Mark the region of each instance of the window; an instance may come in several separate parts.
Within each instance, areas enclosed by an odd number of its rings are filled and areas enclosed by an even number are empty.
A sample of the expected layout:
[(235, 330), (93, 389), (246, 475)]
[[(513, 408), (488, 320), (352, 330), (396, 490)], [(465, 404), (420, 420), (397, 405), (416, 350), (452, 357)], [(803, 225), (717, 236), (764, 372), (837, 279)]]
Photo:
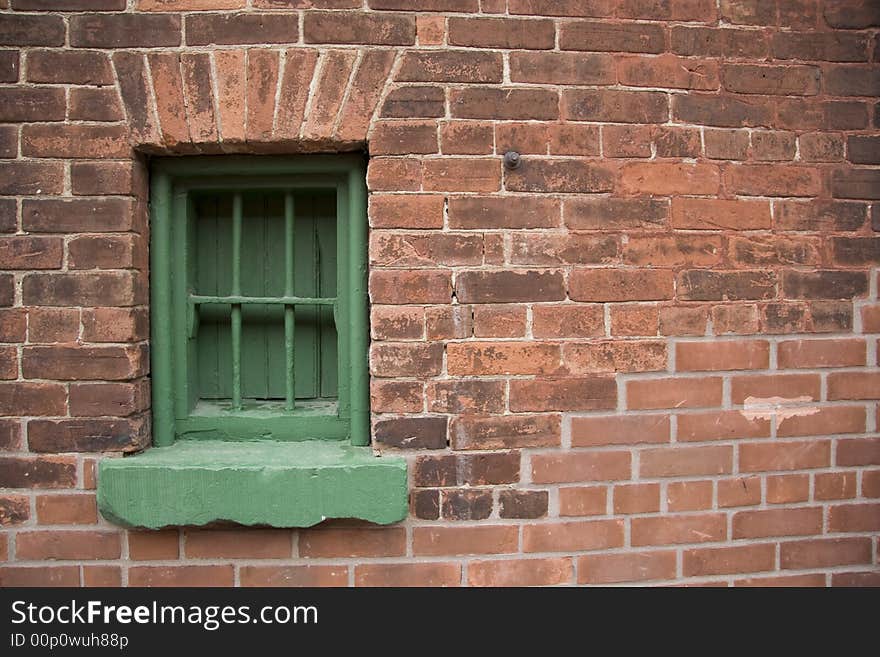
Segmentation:
[(358, 518), (384, 524), (403, 519), (407, 510), (406, 464), (402, 458), (375, 458), (370, 448), (368, 369), (367, 230), (364, 160), (359, 156), (315, 156), (285, 157), (201, 157), (158, 160), (152, 170), (151, 217), (151, 323), (153, 448), (130, 458), (102, 460), (99, 465), (98, 504), (105, 517), (122, 525), (156, 528), (171, 525), (200, 525), (222, 520), (248, 524), (292, 527), (312, 525), (326, 518)]
[(152, 287), (154, 407), (154, 443), (162, 446), (179, 439), (272, 440), (351, 439), (354, 444), (369, 443), (367, 360), (366, 229), (362, 165), (354, 158), (313, 158), (276, 161), (245, 166), (238, 175), (226, 175), (236, 162), (205, 160), (160, 163), (154, 171)]

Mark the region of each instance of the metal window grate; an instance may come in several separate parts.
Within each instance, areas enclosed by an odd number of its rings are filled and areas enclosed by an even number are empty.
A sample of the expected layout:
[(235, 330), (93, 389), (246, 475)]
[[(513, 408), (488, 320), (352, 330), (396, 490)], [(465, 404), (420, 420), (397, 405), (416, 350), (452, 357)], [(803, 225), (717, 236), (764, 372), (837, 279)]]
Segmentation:
[(241, 280), (243, 213), (243, 196), (239, 191), (233, 195), (231, 268), (232, 278), (230, 294), (225, 296), (189, 294), (188, 299), (191, 309), (197, 311), (200, 306), (208, 304), (228, 305), (231, 309), (231, 346), (232, 404), (233, 410), (242, 410), (242, 305), (284, 305), (285, 363), (285, 409), (291, 412), (295, 407), (295, 305), (330, 306), (336, 309), (337, 297), (302, 297), (294, 295), (295, 245), (295, 208), (293, 191), (286, 191), (284, 197), (285, 283), (283, 296), (242, 296)]

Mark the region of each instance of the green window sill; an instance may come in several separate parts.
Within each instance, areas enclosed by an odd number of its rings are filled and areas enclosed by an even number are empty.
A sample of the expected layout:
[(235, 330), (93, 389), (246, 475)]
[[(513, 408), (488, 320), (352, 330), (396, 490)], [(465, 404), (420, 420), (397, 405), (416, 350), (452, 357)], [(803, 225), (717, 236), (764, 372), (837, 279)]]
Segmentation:
[(404, 458), (375, 457), (370, 448), (353, 446), (344, 441), (279, 442), (275, 441), (236, 442), (183, 440), (166, 447), (155, 447), (135, 456), (116, 459), (104, 459), (99, 463), (98, 504), (104, 517), (120, 525), (155, 529), (170, 526), (198, 526), (220, 521), (276, 527), (309, 527), (329, 518), (355, 518), (379, 524), (390, 524), (401, 520), (407, 515), (407, 472)]

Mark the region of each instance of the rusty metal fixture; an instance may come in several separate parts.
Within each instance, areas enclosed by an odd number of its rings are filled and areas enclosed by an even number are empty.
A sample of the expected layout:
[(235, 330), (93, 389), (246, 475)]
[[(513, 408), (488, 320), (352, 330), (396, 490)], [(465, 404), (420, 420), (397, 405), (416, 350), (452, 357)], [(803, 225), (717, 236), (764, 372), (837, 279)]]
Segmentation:
[(521, 156), (518, 152), (514, 151), (507, 151), (504, 155), (503, 161), (505, 168), (509, 170), (513, 170), (517, 169), (521, 166), (522, 160)]

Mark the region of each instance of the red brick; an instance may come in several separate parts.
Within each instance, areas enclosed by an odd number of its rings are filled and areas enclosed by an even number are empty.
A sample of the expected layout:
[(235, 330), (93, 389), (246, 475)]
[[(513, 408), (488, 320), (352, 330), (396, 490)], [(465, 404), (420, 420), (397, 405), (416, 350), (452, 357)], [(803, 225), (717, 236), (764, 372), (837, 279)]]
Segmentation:
[(604, 315), (602, 305), (533, 305), (532, 329), (533, 335), (538, 338), (594, 337), (604, 335)]
[(510, 53), (510, 80), (515, 83), (520, 82), (534, 84), (610, 85), (618, 81), (614, 68), (614, 62), (611, 56), (602, 54), (515, 52)]
[(870, 587), (875, 588), (880, 586), (880, 577), (877, 572), (863, 572), (859, 573), (832, 573), (832, 586), (855, 587)]
[(316, 75), (317, 79), (308, 112), (305, 117), (302, 133), (305, 138), (315, 140), (325, 139), (332, 133), (344, 96), (344, 89), (356, 62), (356, 53), (345, 51), (325, 51), (320, 58)]
[(22, 382), (0, 383), (0, 416), (56, 416), (65, 414), (67, 396), (64, 386), (52, 383)]
[(880, 531), (880, 504), (849, 504), (830, 507), (829, 520), (829, 532), (873, 532)]
[(76, 566), (54, 566), (50, 567), (44, 566), (32, 567), (8, 566), (0, 567), (0, 586), (7, 587), (80, 587), (80, 568)]
[(718, 193), (720, 176), (717, 168), (713, 165), (680, 163), (656, 162), (652, 163), (633, 163), (625, 165), (621, 170), (620, 189), (625, 194), (651, 194), (662, 195), (685, 194), (714, 194)]
[[(275, 115), (275, 102), (279, 76), (280, 56), (279, 52), (257, 49), (248, 51), (247, 62), (248, 67), (247, 76), (246, 130), (246, 140), (255, 142), (272, 139), (273, 123)], [(265, 34), (266, 30), (262, 28), (259, 33), (261, 37)]]
[(425, 314), (426, 334), (428, 340), (461, 339), (473, 337), (473, 318), (470, 306), (462, 305), (449, 305), (447, 306), (435, 306), (426, 308)]
[(415, 195), (371, 195), (370, 202), (370, 215), (371, 225), (375, 228), (397, 228), (418, 229), (441, 228), (443, 224), (443, 212), (444, 200), (442, 196), (414, 194)]
[(663, 414), (639, 415), (584, 416), (572, 418), (571, 439), (573, 447), (587, 447), (607, 445), (653, 443), (663, 443), (670, 441), (670, 416)]
[(381, 117), (386, 118), (437, 118), (446, 116), (446, 97), (442, 88), (435, 86), (404, 86), (396, 88), (386, 95), (381, 111)]
[(45, 347), (28, 347), (23, 350), (22, 359), (22, 367), (25, 378), (33, 378), (63, 380), (94, 379), (113, 380), (129, 379), (147, 374), (147, 352), (139, 348), (110, 347), (47, 346)]
[(281, 530), (258, 530), (250, 529), (245, 532), (238, 530), (188, 530), (185, 534), (185, 549), (187, 558), (202, 559), (244, 558), (249, 559), (276, 558), (286, 558), (291, 555), (292, 539), (290, 532)]
[(571, 274), (569, 280), (569, 295), (573, 300), (598, 302), (617, 301), (644, 301), (670, 299), (673, 294), (672, 272), (663, 270), (621, 270), (599, 269), (576, 269)]
[(416, 17), (416, 27), (418, 44), (422, 46), (429, 45), (442, 45), (445, 38), (446, 26), (445, 16), (429, 16), (421, 15)]
[(589, 343), (564, 345), (563, 357), (568, 373), (575, 375), (587, 375), (604, 372), (644, 372), (665, 370), (667, 362), (666, 344), (658, 341), (605, 341)]
[(443, 343), (376, 343), (371, 350), (371, 371), (374, 375), (383, 377), (410, 376), (424, 377), (438, 375), (442, 369)]
[(467, 229), (522, 228), (547, 228), (559, 226), (560, 206), (558, 200), (535, 198), (518, 199), (514, 207), (509, 200), (503, 197), (465, 197), (449, 199), (449, 224), (451, 228)]
[(719, 89), (719, 69), (717, 63), (710, 60), (684, 58), (669, 54), (651, 58), (640, 56), (623, 56), (616, 62), (620, 83), (629, 86), (663, 88), (714, 90)]
[(508, 271), (467, 271), (459, 273), (456, 278), (456, 297), (460, 303), (501, 303), (551, 301), (557, 301), (565, 299), (565, 288), (562, 272), (555, 270), (510, 270)]
[(613, 493), (614, 510), (615, 514), (631, 514), (656, 512), (660, 510), (660, 488), (659, 484), (644, 483), (646, 484), (624, 484), (615, 486)]
[(548, 20), (469, 18), (452, 17), (448, 22), (448, 41), (451, 45), (475, 47), (514, 49), (552, 49), (555, 43), (556, 33), (554, 23)]
[(450, 375), (534, 374), (551, 374), (559, 368), (560, 354), (558, 345), (526, 342), (522, 343), (498, 342), (478, 342), (476, 343), (456, 343), (447, 345), (447, 369)]
[[(246, 120), (244, 99), (247, 95), (246, 80), (246, 56), (244, 51), (236, 50), (217, 50), (214, 54), (214, 59), (217, 84), (217, 105), (224, 142), (242, 142), (245, 138)], [(292, 122), (291, 116), (299, 108), (304, 108), (305, 102), (304, 94), (295, 90), (289, 93), (288, 76), (291, 72), (295, 75), (307, 74), (309, 82), (316, 58), (313, 53), (299, 52), (295, 54), (288, 53), (288, 61), (282, 85), (282, 93), (289, 100), (278, 108), (278, 129), (282, 136), (288, 136), (288, 131)], [(293, 129), (298, 137), (302, 114), (301, 109)], [(163, 114), (163, 109), (161, 104), (159, 107), (160, 119)], [(174, 119), (179, 120), (184, 116), (178, 113)], [(310, 62), (311, 67), (307, 69), (305, 62)], [(167, 127), (163, 118), (163, 128)], [(183, 133), (184, 127), (178, 128)]]
[(726, 520), (724, 514), (704, 514), (700, 515), (669, 515), (662, 517), (633, 518), (631, 522), (632, 526), (631, 542), (633, 546), (690, 543), (695, 543), (724, 540), (726, 536)]
[(843, 466), (862, 465), (880, 465), (880, 438), (861, 438), (850, 440), (842, 440), (838, 442), (836, 463)]
[(234, 569), (232, 565), (176, 565), (172, 566), (134, 566), (129, 568), (129, 585), (135, 587), (229, 587), (233, 585), (234, 577)]
[(642, 582), (654, 580), (673, 580), (676, 575), (676, 556), (674, 551), (659, 551), (622, 554), (586, 555), (578, 558), (578, 583), (603, 585), (628, 582)]
[(602, 230), (640, 228), (658, 228), (665, 224), (669, 206), (664, 201), (648, 199), (626, 199), (604, 198), (598, 199), (578, 198), (565, 201), (564, 207), (565, 225), (569, 228), (577, 230)]
[(761, 503), (761, 481), (760, 477), (741, 477), (733, 479), (723, 479), (718, 481), (718, 488), (717, 492), (718, 502), (718, 508), (724, 508), (757, 505)]
[(869, 498), (880, 498), (880, 470), (870, 470), (863, 472), (862, 478), (861, 491), (863, 496)]
[(451, 121), (442, 124), (440, 135), (440, 150), (445, 154), (491, 155), (494, 151), (494, 130), (491, 123), (476, 121)]
[(738, 547), (704, 548), (687, 550), (683, 551), (683, 575), (687, 577), (757, 572), (774, 570), (776, 546), (772, 544), (762, 544)]
[(145, 171), (138, 163), (126, 162), (72, 162), (71, 167), (71, 187), (74, 195), (82, 196), (103, 195), (122, 195), (143, 196), (146, 191)]
[(437, 159), (424, 161), (423, 183), (425, 191), (476, 192), (493, 192), (501, 189), (501, 178), (500, 161), (495, 159)]
[(769, 229), (771, 224), (770, 204), (765, 201), (703, 199), (692, 198), (674, 198), (672, 202), (672, 225), (676, 228), (686, 229), (719, 230), (727, 229), (738, 230), (752, 230)]
[(626, 480), (631, 476), (631, 455), (627, 452), (580, 452), (533, 454), (532, 459), (532, 481), (536, 483), (555, 483)]
[(630, 409), (663, 409), (720, 406), (722, 394), (722, 382), (720, 378), (699, 378), (677, 379), (672, 378), (640, 380), (627, 382), (627, 404)]
[(374, 303), (401, 304), (424, 303), (449, 303), (452, 296), (450, 275), (447, 270), (373, 270), (370, 277), (370, 288), (371, 298)]
[(587, 17), (607, 17), (612, 15), (616, 4), (615, 0), (508, 0), (508, 10), (511, 14), (549, 16)]
[(561, 105), (563, 118), (570, 121), (595, 121), (621, 123), (665, 123), (668, 118), (668, 103), (666, 94), (651, 91), (598, 90), (567, 90), (563, 92)]
[(822, 533), (822, 509), (817, 506), (807, 508), (763, 510), (765, 511), (743, 511), (735, 513), (733, 517), (733, 538), (758, 538), (772, 536), (808, 535)]
[[(304, 14), (303, 29), (303, 39), (307, 43), (346, 44), (398, 45), (413, 45), (415, 41), (415, 21), (412, 15), (382, 15), (364, 12), (335, 12), (309, 11)], [(293, 33), (285, 32), (278, 37), (284, 42), (292, 42), (296, 40), (296, 28), (292, 27)], [(261, 31), (251, 28), (250, 31), (258, 35)], [(267, 19), (274, 20), (274, 15)]]
[(593, 521), (575, 521), (559, 523), (545, 523), (526, 525), (523, 529), (523, 552), (564, 552), (613, 548), (622, 546), (624, 541), (624, 529), (622, 520), (597, 520)]
[(240, 570), (240, 586), (253, 587), (342, 587), (348, 585), (348, 567), (344, 565), (322, 566), (242, 566)]
[(504, 518), (514, 518), (533, 519), (547, 516), (549, 496), (548, 491), (518, 490), (502, 490), (499, 495), (499, 517)]
[(639, 471), (640, 476), (648, 478), (658, 477), (708, 475), (717, 475), (731, 473), (733, 465), (733, 448), (729, 446), (708, 446), (704, 447), (674, 447), (650, 449), (641, 451)]
[(734, 580), (734, 586), (741, 587), (759, 587), (763, 588), (770, 587), (825, 587), (825, 574), (808, 574), (806, 575), (797, 575), (773, 577), (757, 577), (738, 580)]
[(616, 236), (599, 236), (590, 234), (571, 233), (560, 235), (512, 235), (510, 262), (517, 265), (553, 266), (563, 264), (601, 264), (616, 261), (618, 251), (618, 240)]
[(786, 570), (796, 570), (814, 568), (825, 568), (838, 565), (869, 564), (871, 560), (871, 539), (867, 538), (858, 538), (819, 539), (785, 542), (781, 544), (781, 569)]
[(16, 420), (0, 420), (0, 449), (9, 452), (19, 451), (21, 447), (21, 431), (22, 427), (20, 422)]
[(766, 479), (766, 498), (768, 503), (773, 504), (788, 504), (807, 501), (810, 495), (810, 476), (805, 474), (793, 474), (789, 475), (768, 476)]
[(416, 527), (413, 531), (412, 546), (413, 554), (417, 556), (427, 556), (512, 553), (517, 551), (518, 537), (518, 527), (514, 525), (482, 525), (467, 527)]
[(318, 528), (302, 530), (299, 535), (299, 555), (303, 557), (337, 558), (346, 557), (372, 557), (403, 556), (405, 552), (406, 534), (403, 528), (370, 529), (350, 528)]
[(442, 50), (438, 51), (408, 52), (403, 56), (401, 65), (396, 77), (396, 81), (407, 82), (470, 83), (500, 83), (502, 79), (502, 58), (500, 53), (483, 53), (464, 50)]
[(569, 378), (534, 380), (510, 380), (510, 411), (517, 412), (558, 410), (560, 411), (610, 409), (616, 406), (616, 388), (612, 379), (605, 377), (592, 377), (588, 378)]
[(565, 487), (559, 489), (559, 516), (580, 516), (605, 515), (607, 508), (607, 489), (603, 486), (592, 486), (588, 487)]
[(816, 500), (830, 500), (851, 499), (856, 496), (856, 482), (857, 477), (855, 472), (834, 472), (830, 473), (815, 474), (815, 491), (814, 496)]
[(93, 524), (97, 522), (97, 509), (95, 497), (91, 495), (66, 494), (58, 495), (41, 495), (36, 498), (36, 504), (37, 520), (39, 524)]
[(11, 488), (70, 488), (75, 486), (77, 477), (75, 461), (69, 457), (42, 456), (34, 457), (18, 457), (8, 456), (0, 458), (0, 481), (4, 481), (4, 487)]
[(134, 342), (145, 340), (149, 335), (148, 316), (144, 309), (118, 308), (93, 308), (84, 310), (82, 315), (83, 337), (87, 342)]
[(784, 411), (777, 416), (777, 435), (783, 437), (855, 433), (861, 433), (865, 431), (865, 409), (861, 407), (832, 406), (821, 408), (807, 409), (803, 415), (794, 415), (788, 416)]
[(828, 377), (828, 400), (863, 399), (875, 399), (880, 398), (880, 373), (872, 372), (848, 372), (844, 373), (831, 373)]
[(495, 305), (473, 306), (474, 337), (487, 338), (521, 338), (525, 336), (526, 330), (526, 308), (514, 305), (509, 306)]
[(122, 586), (122, 569), (117, 566), (83, 566), (83, 586), (88, 587), (104, 587), (102, 588), (115, 587), (117, 588)]
[(21, 495), (10, 495), (4, 494), (0, 499), (0, 527), (9, 527), (22, 524), (27, 522), (30, 516), (30, 501), (28, 497)]
[(128, 533), (128, 546), (130, 559), (137, 561), (158, 560), (168, 560), (177, 559), (179, 555), (179, 536), (177, 530), (167, 530), (163, 531), (132, 531)]
[(661, 53), (665, 44), (665, 35), (660, 25), (649, 23), (624, 23), (614, 24), (592, 21), (574, 21), (565, 23), (561, 26), (559, 38), (560, 47), (564, 50), (611, 51), (645, 53)]
[(31, 531), (19, 533), (16, 538), (16, 555), (20, 560), (64, 559), (73, 560), (118, 559), (121, 555), (120, 533), (113, 531), (47, 531)]
[(547, 558), (543, 559), (531, 559), (476, 561), (471, 562), (468, 567), (468, 583), (472, 586), (509, 587), (534, 586), (550, 586), (570, 583), (573, 576), (573, 566), (570, 558)]
[(499, 449), (558, 446), (560, 442), (561, 423), (558, 415), (514, 415), (516, 416), (477, 417), (465, 416), (453, 418), (450, 433), (453, 448), (457, 450), (478, 449)]
[(765, 341), (717, 341), (715, 342), (681, 342), (676, 345), (676, 369), (683, 371), (707, 371), (730, 370), (764, 369), (769, 366), (769, 343)]
[(421, 233), (413, 235), (403, 235), (396, 232), (374, 231), (370, 237), (369, 251), (371, 264), (384, 267), (417, 267), (481, 265), (483, 260), (483, 241), (482, 236), (470, 234), (464, 235), (444, 233), (436, 234)]
[(788, 404), (814, 400), (818, 400), (820, 396), (820, 383), (819, 376), (814, 374), (769, 374), (764, 375), (736, 376), (732, 378), (731, 389), (731, 398), (734, 404), (750, 403), (758, 406), (776, 403), (783, 404)]
[(408, 418), (404, 417), (377, 421), (374, 425), (374, 433), (376, 442), (384, 447), (416, 449), (424, 448), (431, 449), (444, 449), (447, 445), (447, 419), (435, 417), (427, 418)]
[(827, 467), (830, 465), (830, 444), (826, 441), (795, 441), (755, 444), (744, 444), (740, 446), (740, 471), (745, 472), (796, 470)]
[(362, 586), (375, 587), (379, 586), (402, 587), (443, 587), (460, 585), (461, 577), (461, 565), (456, 563), (402, 563), (398, 564), (372, 564), (356, 565), (355, 570), (355, 586)]
[[(0, 163), (0, 194), (50, 194), (61, 193), (63, 186), (63, 168), (60, 163), (23, 161), (13, 160)], [(16, 223), (15, 214), (15, 205), (14, 201), (8, 206), (9, 218), (3, 220), (7, 227), (3, 232), (11, 232), (14, 228)]]

